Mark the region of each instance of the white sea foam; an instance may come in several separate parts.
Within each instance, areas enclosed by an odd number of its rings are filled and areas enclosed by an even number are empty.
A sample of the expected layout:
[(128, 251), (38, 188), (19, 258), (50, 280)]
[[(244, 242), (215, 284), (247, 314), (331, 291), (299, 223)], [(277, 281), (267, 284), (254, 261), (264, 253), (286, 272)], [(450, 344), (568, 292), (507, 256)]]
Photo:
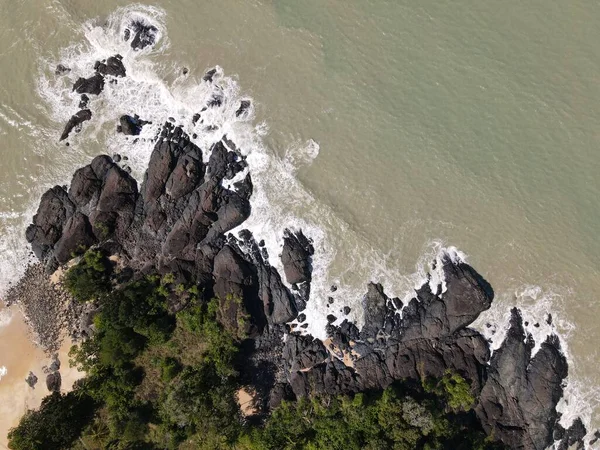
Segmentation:
[(0, 366), (0, 380), (8, 374), (8, 371), (6, 367), (4, 366)]

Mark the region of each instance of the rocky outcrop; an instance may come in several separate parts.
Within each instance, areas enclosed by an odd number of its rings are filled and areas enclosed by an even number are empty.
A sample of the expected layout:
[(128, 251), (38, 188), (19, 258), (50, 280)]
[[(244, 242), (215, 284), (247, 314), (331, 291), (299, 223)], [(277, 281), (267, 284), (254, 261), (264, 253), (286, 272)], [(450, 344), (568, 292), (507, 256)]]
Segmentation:
[(291, 284), (310, 282), (311, 278), (311, 258), (314, 253), (314, 249), (310, 241), (304, 235), (301, 230), (295, 233), (287, 229), (284, 232), (284, 243), (281, 258), (287, 282)]
[(141, 120), (138, 115), (131, 116), (127, 115), (122, 115), (119, 120), (119, 126), (117, 127), (117, 131), (122, 133), (128, 135), (136, 136), (140, 134), (144, 125), (151, 123), (147, 121)]
[(95, 64), (94, 68), (96, 72), (104, 76), (121, 77), (126, 77), (126, 70), (122, 61), (122, 55), (115, 55), (102, 62), (98, 61)]
[(65, 126), (64, 130), (60, 137), (60, 141), (65, 140), (69, 135), (73, 129), (80, 131), (82, 123), (91, 119), (92, 115), (91, 111), (88, 109), (84, 109), (73, 115), (70, 119)]
[(158, 30), (154, 25), (145, 23), (139, 20), (136, 20), (131, 22), (129, 26), (124, 33), (124, 40), (127, 41), (131, 40), (130, 45), (133, 50), (141, 50), (147, 47), (155, 45)]
[[(264, 242), (258, 243), (248, 230), (237, 231), (237, 238), (228, 232), (242, 225), (251, 213), (252, 180), (244, 156), (225, 136), (208, 150), (208, 160), (182, 129), (167, 121), (157, 137), (141, 186), (109, 156), (98, 156), (88, 165), (75, 172), (69, 188), (56, 186), (44, 194), (26, 236), (37, 256), (51, 268), (66, 262), (73, 255), (95, 244), (119, 253), (121, 263), (134, 274), (173, 273), (179, 281), (198, 284), (207, 299), (218, 298), (218, 318), (227, 329), (244, 340), (243, 382), (255, 390), (264, 412), (285, 398), (379, 390), (400, 379), (419, 383), (426, 378), (441, 378), (449, 371), (466, 378), (477, 401), (475, 412), (487, 434), (512, 448), (527, 450), (545, 449), (555, 438), (568, 445), (581, 440), (581, 428), (560, 429), (556, 410), (568, 368), (557, 337), (549, 337), (532, 356), (533, 341), (525, 331), (518, 311), (513, 311), (511, 327), (502, 346), (491, 355), (489, 342), (469, 325), (492, 304), (494, 293), (488, 283), (469, 265), (446, 256), (439, 259), (435, 277), (443, 280), (437, 285), (428, 279), (406, 302), (387, 296), (382, 285), (370, 283), (362, 300), (364, 324), (361, 329), (334, 311), (328, 316), (327, 339), (322, 341), (302, 333), (311, 317), (301, 312), (309, 300), (314, 249), (309, 238), (300, 230), (285, 230), (281, 258), (283, 275), (272, 265)], [(123, 116), (120, 130), (134, 136), (142, 122), (137, 116)], [(93, 310), (80, 311), (80, 335), (91, 333)], [(108, 63), (101, 70), (110, 76)], [(349, 306), (339, 312), (350, 313)]]
[(78, 78), (73, 87), (73, 91), (82, 94), (99, 95), (103, 91), (104, 87), (104, 78), (102, 74), (97, 73), (87, 79), (82, 77)]
[(531, 354), (534, 344), (530, 335), (525, 333), (520, 312), (516, 309), (512, 309), (510, 327), (502, 345), (491, 358), (488, 373), (488, 379), (480, 394), (480, 399), (476, 411), (486, 432), (493, 435), (512, 448), (538, 450), (545, 449), (552, 440), (555, 423), (558, 417), (555, 407), (562, 396), (562, 381), (566, 378), (568, 371), (566, 359), (560, 350), (560, 344), (557, 337), (548, 338), (532, 358)]

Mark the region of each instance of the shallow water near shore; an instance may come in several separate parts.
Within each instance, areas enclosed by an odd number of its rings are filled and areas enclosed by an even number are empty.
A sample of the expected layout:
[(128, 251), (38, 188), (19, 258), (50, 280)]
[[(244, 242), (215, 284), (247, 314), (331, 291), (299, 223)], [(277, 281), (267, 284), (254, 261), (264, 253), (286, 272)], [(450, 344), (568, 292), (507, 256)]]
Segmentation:
[[(600, 6), (590, 1), (490, 5), (463, 0), (449, 4), (435, 2), (287, 1), (160, 2), (160, 7), (129, 5), (124, 1), (84, 2), (41, 1), (16, 5), (0, 0), (5, 15), (0, 20), (0, 156), (0, 293), (18, 277), (30, 255), (23, 236), (41, 194), (51, 185), (68, 183), (73, 171), (101, 152), (124, 154), (139, 180), (152, 147), (151, 141), (132, 143), (113, 133), (118, 115), (136, 113), (158, 126), (170, 116), (188, 127), (195, 107), (210, 93), (200, 80), (206, 69), (219, 65), (229, 104), (211, 119), (221, 130), (201, 137), (203, 149), (226, 132), (248, 155), (257, 189), (249, 226), (267, 240), (272, 259), (276, 259), (284, 226), (300, 226), (316, 241), (315, 286), (308, 308), (314, 318), (310, 330), (317, 334), (329, 309), (350, 305), (353, 319), (361, 321), (359, 301), (367, 280), (382, 281), (388, 293), (401, 296), (425, 276), (425, 270), (442, 246), (456, 246), (497, 291), (493, 308), (476, 322), (479, 328), (498, 345), (509, 307), (522, 305), (534, 336), (559, 331), (571, 361), (565, 419), (581, 413), (593, 429), (600, 427), (600, 326), (600, 239), (599, 124)], [(129, 76), (92, 101), (93, 118), (67, 147), (57, 141), (64, 124), (76, 110), (77, 98), (69, 93), (73, 78), (90, 75), (94, 60), (122, 52)], [(8, 371), (0, 380), (0, 396), (5, 395), (40, 357), (33, 348), (20, 353), (22, 361), (11, 360), (14, 350), (32, 345), (16, 312), (10, 324), (0, 330), (12, 346), (0, 347), (0, 365)], [(120, 20), (134, 16), (157, 22), (162, 34), (155, 50), (133, 55), (119, 39)], [(237, 120), (234, 113), (241, 98), (253, 98), (251, 116)], [(71, 66), (72, 72), (61, 78), (53, 74), (57, 62)], [(326, 307), (330, 284), (340, 285), (331, 308)]]

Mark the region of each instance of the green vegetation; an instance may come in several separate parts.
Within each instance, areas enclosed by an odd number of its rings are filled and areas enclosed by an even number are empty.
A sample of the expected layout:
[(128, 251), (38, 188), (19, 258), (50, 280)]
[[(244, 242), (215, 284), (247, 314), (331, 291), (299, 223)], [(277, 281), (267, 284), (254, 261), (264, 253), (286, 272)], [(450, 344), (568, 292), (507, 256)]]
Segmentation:
[[(232, 296), (222, 299), (202, 300), (202, 291), (196, 286), (187, 286), (171, 274), (145, 277), (111, 289), (112, 265), (100, 251), (90, 250), (66, 275), (68, 288), (79, 301), (96, 301), (101, 307), (94, 320), (96, 334), (71, 351), (72, 363), (88, 374), (70, 394), (54, 394), (46, 398), (39, 410), (27, 413), (9, 436), (9, 448), (16, 450), (58, 449), (91, 450), (178, 449), (235, 450), (357, 449), (495, 449), (480, 431), (471, 409), (474, 403), (469, 384), (457, 374), (448, 372), (441, 380), (425, 380), (423, 387), (393, 386), (382, 392), (284, 402), (260, 425), (243, 421), (235, 396), (240, 386), (238, 355), (249, 328), (249, 318), (244, 311), (242, 299)], [(175, 314), (172, 305), (185, 305)]]
[(104, 254), (99, 250), (88, 250), (82, 257), (81, 261), (69, 270), (64, 277), (64, 284), (66, 288), (74, 298), (82, 302), (85, 302), (97, 299), (110, 291), (110, 283), (109, 279), (110, 273), (110, 263)]

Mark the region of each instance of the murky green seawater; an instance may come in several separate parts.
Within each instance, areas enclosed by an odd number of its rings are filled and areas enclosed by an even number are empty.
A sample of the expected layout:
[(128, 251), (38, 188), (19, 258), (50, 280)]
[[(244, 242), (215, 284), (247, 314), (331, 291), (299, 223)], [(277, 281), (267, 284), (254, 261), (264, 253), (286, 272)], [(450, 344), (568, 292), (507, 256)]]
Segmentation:
[[(410, 274), (435, 241), (458, 247), (494, 286), (498, 303), (486, 320), (498, 320), (510, 305), (522, 305), (543, 320), (543, 313), (553, 311), (573, 359), (571, 388), (578, 388), (591, 409), (573, 408), (595, 416), (594, 425), (599, 427), (600, 294), (600, 5), (591, 1), (522, 2), (337, 0), (207, 1), (155, 1), (165, 12), (169, 48), (151, 57), (164, 79), (173, 81), (185, 65), (196, 78), (217, 63), (256, 104), (256, 121), (269, 127), (264, 141), (272, 157), (292, 162), (304, 196), (289, 206), (295, 215), (319, 227), (328, 237), (332, 258), (326, 280), (340, 280), (358, 289), (372, 276), (387, 280), (395, 292), (405, 289), (403, 274)], [(63, 124), (49, 117), (49, 105), (39, 94), (40, 71), (49, 70), (43, 61), (58, 61), (64, 47), (85, 41), (82, 23), (99, 16), (99, 24), (124, 1), (49, 1), (16, 2), (0, 0), (0, 235), (0, 280), (6, 286), (24, 255), (21, 232), (41, 192), (50, 185), (67, 181), (74, 168), (87, 162), (90, 156), (106, 149), (102, 140), (66, 148), (56, 142)], [(321, 148), (313, 161), (304, 150), (312, 138)], [(277, 181), (264, 188), (277, 190)]]

